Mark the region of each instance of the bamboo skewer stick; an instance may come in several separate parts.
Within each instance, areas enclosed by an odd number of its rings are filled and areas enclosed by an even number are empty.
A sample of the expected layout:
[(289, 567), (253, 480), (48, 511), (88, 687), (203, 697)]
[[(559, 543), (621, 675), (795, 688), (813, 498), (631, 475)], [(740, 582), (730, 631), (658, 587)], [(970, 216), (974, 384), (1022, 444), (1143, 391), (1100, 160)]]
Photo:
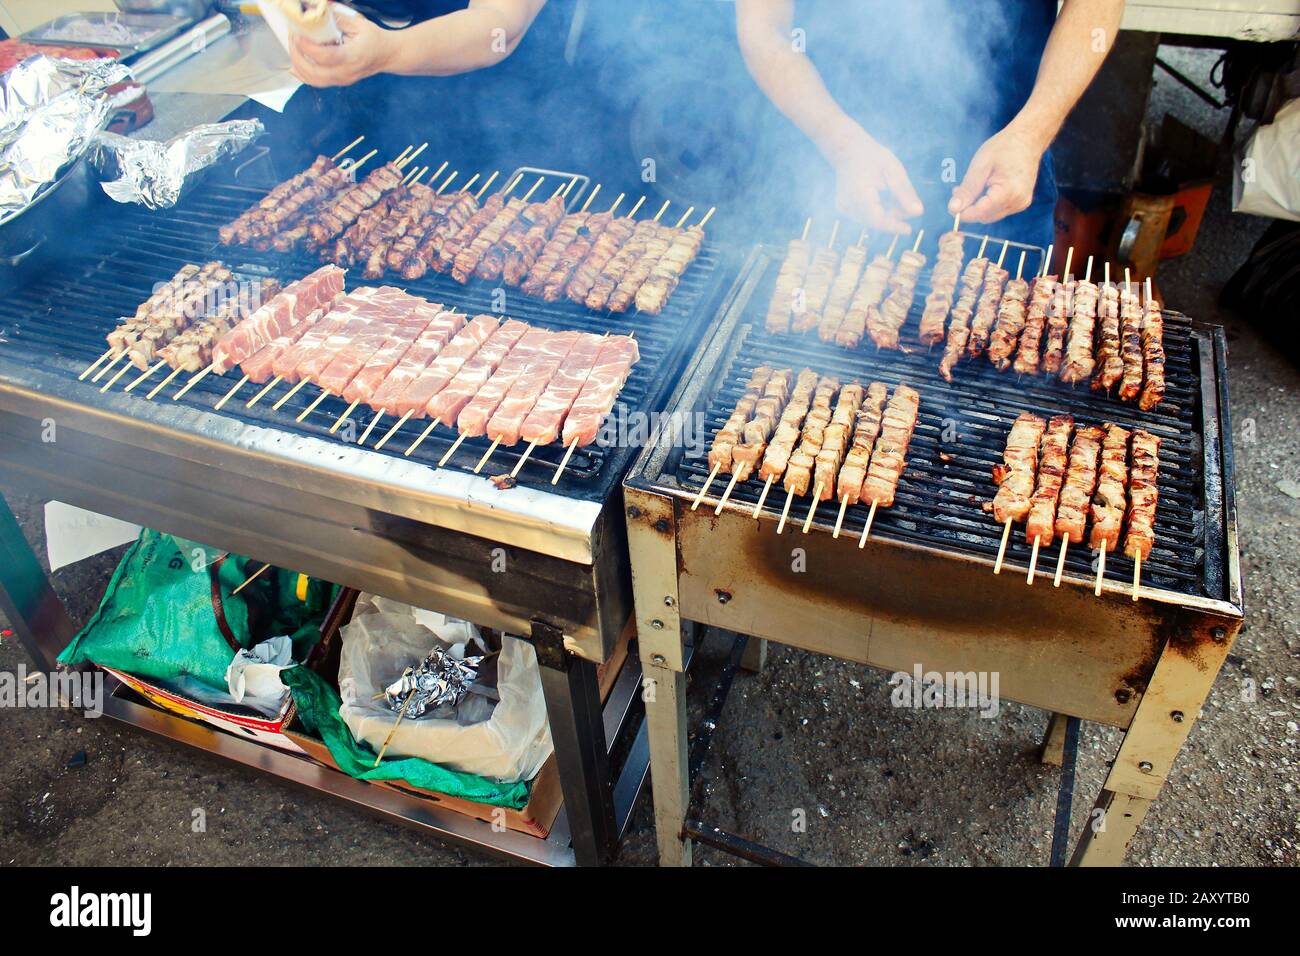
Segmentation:
[(1106, 543), (1103, 541), (1100, 551), (1099, 561), (1094, 590), (1094, 595), (1099, 597), (1101, 595), (1103, 578), (1105, 573), (1106, 553)]
[(814, 489), (813, 499), (802, 527), (802, 534), (808, 534), (817, 509), (820, 501), (820, 494), (822, 487), (822, 482), (817, 482)]
[(674, 226), (675, 229), (680, 229), (686, 220), (694, 210), (694, 206), (690, 206), (682, 215)]
[(714, 514), (720, 515), (736, 484), (739, 473), (733, 470), (730, 479), (722, 496), (715, 507)]
[(552, 486), (557, 484), (570, 459), (578, 444), (578, 440), (576, 437), (573, 442), (569, 445), (567, 450), (551, 481)]
[(702, 229), (712, 217), (716, 213), (717, 207), (710, 207), (708, 211), (697, 225), (697, 227)]
[(1062, 273), (1062, 283), (1068, 280), (1070, 273), (1074, 249), (1071, 245), (1067, 250), (1067, 254)]
[(626, 216), (626, 218), (630, 219), (634, 218), (639, 209), (644, 202), (646, 197), (643, 195), (638, 199), (636, 203)]
[(522, 202), (527, 203), (535, 192), (541, 185), (544, 181), (544, 177), (539, 177), (538, 179), (523, 197)]
[(172, 400), (177, 400), (182, 397), (200, 381), (208, 375), (214, 370), (215, 366), (211, 364), (191, 378), (177, 393), (173, 395)]
[(377, 425), (379, 421), (383, 416), (383, 412), (379, 410), (372, 418), (358, 441), (358, 445), (363, 445)]
[(250, 576), (242, 583), (235, 588), (231, 593), (232, 597), (236, 595), (255, 580), (272, 566), (269, 562), (264, 564), (259, 570)]
[(1054, 242), (1047, 247), (1038, 275), (1040, 277), (1044, 277), (1049, 273), (1054, 250)]
[(110, 347), (95, 360), (78, 376), (78, 381), (83, 380), (91, 374), (105, 359), (114, 354), (114, 350)]
[(840, 225), (840, 221), (837, 219), (833, 222), (833, 226), (827, 244), (827, 248), (834, 248), (835, 243)]
[(395, 164), (400, 168), (404, 168), (412, 163), (428, 146), (427, 140), (402, 160)]
[(788, 491), (786, 501), (781, 513), (780, 519), (778, 523), (777, 534), (782, 534), (787, 520), (794, 496), (794, 491)]
[(346, 169), (353, 173), (377, 154), (378, 149), (373, 149), (355, 162), (347, 162)]
[[(409, 447), (404, 451), (404, 456), (410, 457), (418, 447), (428, 436), (438, 423), (438, 419), (433, 419)], [(388, 436), (384, 436), (386, 441)]]
[(585, 213), (601, 188), (601, 184), (598, 183), (588, 195), (579, 211)]
[(1005, 523), (1000, 545), (994, 569), (994, 574), (1000, 574), (1002, 567), (1011, 529), (1013, 524), (1013, 520), (1009, 518)]
[(523, 454), (510, 473), (510, 478), (515, 478), (533, 451), (537, 446), (537, 442), (534, 441), (529, 443)]
[(1132, 585), (1132, 601), (1136, 602), (1139, 600), (1142, 557), (1140, 553), (1134, 555), (1134, 569)]
[(131, 392), (136, 386), (152, 375), (162, 367), (166, 365), (166, 359), (161, 359), (134, 379), (134, 380), (124, 387), (123, 392)]
[(848, 504), (847, 498), (842, 498), (840, 507), (833, 532), (833, 538), (838, 539), (841, 531)]
[(408, 694), (402, 706), (394, 723), (381, 747), (372, 767), (378, 767), (380, 764), (414, 696), (414, 688)]
[(443, 467), (446, 463), (456, 452), (467, 436), (465, 432), (460, 432), (452, 445), (438, 462), (438, 467)]
[(336, 163), (348, 152), (364, 140), (365, 137), (363, 133), (342, 149), (331, 157), (331, 161)]
[(476, 465), (473, 470), (474, 475), (480, 473), (482, 469), (500, 444), (500, 438), (495, 439)]
[(90, 380), (92, 383), (96, 383), (128, 353), (124, 350), (115, 355), (111, 361), (98, 370)]
[(272, 405), (272, 410), (278, 410), (298, 391), (308, 383), (305, 378), (299, 380), (285, 395)]
[(329, 434), (334, 434), (351, 415), (360, 403), (360, 399), (356, 399), (351, 402), (347, 408), (336, 420), (329, 430)]
[(246, 408), (250, 408), (255, 404), (275, 386), (283, 379), (278, 374), (259, 390), (246, 404)]
[(146, 398), (151, 400), (160, 391), (173, 381), (174, 378), (180, 373), (180, 369), (175, 369), (167, 376), (147, 394)]
[(654, 217), (652, 221), (659, 222), (661, 218), (668, 208), (670, 204), (670, 200), (666, 200)]
[(1069, 535), (1065, 534), (1062, 538), (1062, 542), (1056, 570), (1053, 582), (1053, 586), (1059, 588), (1061, 583), (1063, 571), (1069, 544)]
[(878, 502), (873, 500), (861, 535), (858, 544), (859, 549), (865, 548), (874, 519), (877, 510)]
[(709, 488), (719, 472), (721, 467), (721, 463), (714, 465), (709, 475), (700, 491), (693, 502), (691, 508), (692, 511), (697, 510), (700, 504), (707, 493)]
[(925, 229), (921, 229), (918, 233), (912, 249), (913, 252), (919, 251), (918, 250), (925, 233)]
[(808, 235), (812, 224), (812, 219), (810, 216), (806, 221), (801, 236), (801, 241), (806, 241)]
[(961, 215), (958, 212), (954, 217), (952, 232), (959, 232), (960, 230)]
[[(381, 450), (393, 436), (410, 419), (414, 412), (412, 410), (404, 413), (375, 445), (374, 450)], [(375, 420), (382, 416), (381, 411)], [(410, 454), (409, 449), (406, 454)]]
[(752, 514), (753, 518), (758, 519), (761, 513), (765, 501), (773, 482), (773, 477), (769, 476), (765, 481), (764, 488), (756, 504)]
[(885, 255), (887, 259), (892, 259), (898, 243), (899, 235), (895, 234), (887, 250)]
[[(499, 171), (494, 171), (475, 195), (476, 201), (481, 199), (481, 198), (499, 174)], [(466, 189), (469, 189), (469, 184), (467, 184)]]
[(242, 387), (249, 379), (247, 375), (243, 375), (235, 384), (214, 406), (214, 410), (220, 410)]
[(300, 423), (326, 399), (333, 394), (328, 391), (322, 390), (318, 396), (295, 418), (295, 421)]
[(100, 389), (101, 393), (107, 391), (133, 367), (129, 361), (107, 381)]
[(1035, 535), (1033, 542), (1031, 554), (1031, 558), (1028, 569), (1027, 580), (1027, 585), (1032, 586), (1034, 580), (1037, 561), (1040, 548), (1040, 536)]

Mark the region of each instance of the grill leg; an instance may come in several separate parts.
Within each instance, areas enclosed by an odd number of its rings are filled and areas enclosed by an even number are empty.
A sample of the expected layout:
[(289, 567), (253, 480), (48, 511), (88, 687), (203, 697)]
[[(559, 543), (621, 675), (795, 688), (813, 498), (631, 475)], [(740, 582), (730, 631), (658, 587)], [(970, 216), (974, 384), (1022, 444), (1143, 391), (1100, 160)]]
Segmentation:
[(671, 500), (631, 489), (624, 490), (639, 650), (644, 676), (643, 692), (650, 749), (650, 767), (660, 865), (685, 867), (691, 864), (691, 844), (684, 832), (686, 812), (689, 804), (689, 774), (685, 687), (685, 651), (677, 578), (674, 505)]
[(767, 639), (751, 637), (748, 642), (739, 666), (746, 671), (757, 673), (762, 671), (765, 665), (767, 656)]
[(4, 497), (0, 494), (0, 606), (28, 653), (42, 670), (51, 670), (58, 654), (75, 637), (76, 630), (64, 606), (57, 596)]
[(1065, 742), (1065, 735), (1068, 718), (1065, 714), (1053, 712), (1051, 716), (1045, 735), (1040, 748), (1040, 762), (1058, 767), (1062, 765)]
[(1119, 865), (1151, 804), (1156, 799), (1199, 713), (1236, 635), (1241, 622), (1200, 617), (1180, 630), (1164, 647), (1072, 857), (1071, 866)]
[(532, 623), (533, 644), (537, 651), (542, 684), (576, 862), (583, 866), (599, 866), (608, 862), (617, 841), (617, 835), (612, 788), (596, 665), (571, 654), (564, 649), (560, 630), (535, 619)]

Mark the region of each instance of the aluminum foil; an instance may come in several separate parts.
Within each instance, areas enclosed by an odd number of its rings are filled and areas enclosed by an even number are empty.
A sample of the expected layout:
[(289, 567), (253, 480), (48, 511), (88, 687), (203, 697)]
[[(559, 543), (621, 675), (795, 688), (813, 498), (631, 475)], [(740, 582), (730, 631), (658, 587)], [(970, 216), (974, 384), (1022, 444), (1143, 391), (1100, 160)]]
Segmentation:
[(81, 154), (93, 136), (105, 125), (113, 108), (104, 93), (113, 85), (130, 78), (126, 68), (114, 60), (71, 60), (42, 55), (31, 57), (0, 77), (0, 222), (27, 207), (47, 185), (55, 180), (63, 168)]
[(102, 175), (117, 175), (116, 179), (101, 184), (106, 194), (118, 202), (141, 204), (151, 209), (169, 208), (174, 206), (195, 174), (222, 159), (237, 154), (266, 131), (259, 120), (236, 120), (221, 123), (200, 125), (163, 142), (136, 139), (109, 132), (102, 132), (97, 136), (91, 162)]
[(400, 678), (384, 688), (385, 703), (395, 712), (405, 709), (405, 718), (418, 718), (429, 712), (443, 709), (452, 710), (463, 700), (476, 680), (479, 667), (484, 661), (484, 656), (469, 656), (460, 660), (441, 648), (435, 648), (420, 664), (406, 669)]

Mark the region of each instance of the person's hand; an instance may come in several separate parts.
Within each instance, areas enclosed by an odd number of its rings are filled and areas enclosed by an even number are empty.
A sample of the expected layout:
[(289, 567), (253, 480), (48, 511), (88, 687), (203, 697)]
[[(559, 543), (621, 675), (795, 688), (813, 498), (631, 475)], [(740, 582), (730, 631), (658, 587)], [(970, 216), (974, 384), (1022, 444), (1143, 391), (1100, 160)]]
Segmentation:
[(856, 125), (828, 150), (828, 156), (836, 172), (836, 204), (840, 213), (866, 225), (870, 229), (898, 233), (910, 233), (911, 227), (905, 220), (923, 214), (924, 207), (913, 187), (903, 165), (893, 153)]
[(976, 223), (992, 223), (1026, 209), (1032, 201), (1041, 159), (1047, 147), (1038, 137), (1013, 125), (1006, 127), (988, 139), (975, 154), (963, 180), (954, 190), (948, 206), (949, 213), (961, 216), (964, 221)]
[(392, 31), (384, 30), (361, 15), (338, 15), (335, 20), (344, 37), (339, 44), (321, 44), (299, 35), (291, 36), (290, 53), (293, 73), (303, 82), (316, 87), (346, 86), (386, 70), (394, 40)]

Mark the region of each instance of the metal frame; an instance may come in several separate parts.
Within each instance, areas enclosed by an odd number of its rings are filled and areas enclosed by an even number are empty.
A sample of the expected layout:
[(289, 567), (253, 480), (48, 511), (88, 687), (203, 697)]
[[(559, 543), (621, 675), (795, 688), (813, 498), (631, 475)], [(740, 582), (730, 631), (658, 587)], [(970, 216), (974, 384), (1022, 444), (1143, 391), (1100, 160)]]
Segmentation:
[[(884, 538), (873, 539), (864, 554), (850, 538), (833, 539), (829, 534), (777, 536), (770, 516), (756, 521), (742, 508), (690, 510), (695, 491), (678, 486), (667, 464), (673, 452), (669, 436), (645, 449), (625, 481), (625, 508), (641, 659), (648, 680), (657, 690), (646, 702), (660, 863), (689, 866), (692, 840), (706, 831), (689, 817), (684, 624), (693, 621), (893, 671), (910, 672), (915, 663), (939, 672), (997, 671), (1002, 697), (1123, 729), (1126, 734), (1072, 858), (1074, 865), (1117, 864), (1163, 785), (1241, 625), (1243, 616), (1222, 331), (1198, 331), (1206, 492), (1207, 585), (1221, 589), (1219, 596), (1199, 598), (1151, 587), (1136, 604), (1123, 584), (1107, 578), (1100, 599), (1092, 596), (1092, 581), (1067, 573), (1063, 588), (1027, 587), (1020, 574), (992, 575), (992, 560)], [(695, 409), (763, 271), (752, 268), (710, 343), (701, 348), (668, 407), (671, 413)], [(1064, 748), (1065, 722), (1056, 717), (1043, 754), (1049, 762)], [(792, 569), (791, 548), (802, 550), (801, 572)]]

